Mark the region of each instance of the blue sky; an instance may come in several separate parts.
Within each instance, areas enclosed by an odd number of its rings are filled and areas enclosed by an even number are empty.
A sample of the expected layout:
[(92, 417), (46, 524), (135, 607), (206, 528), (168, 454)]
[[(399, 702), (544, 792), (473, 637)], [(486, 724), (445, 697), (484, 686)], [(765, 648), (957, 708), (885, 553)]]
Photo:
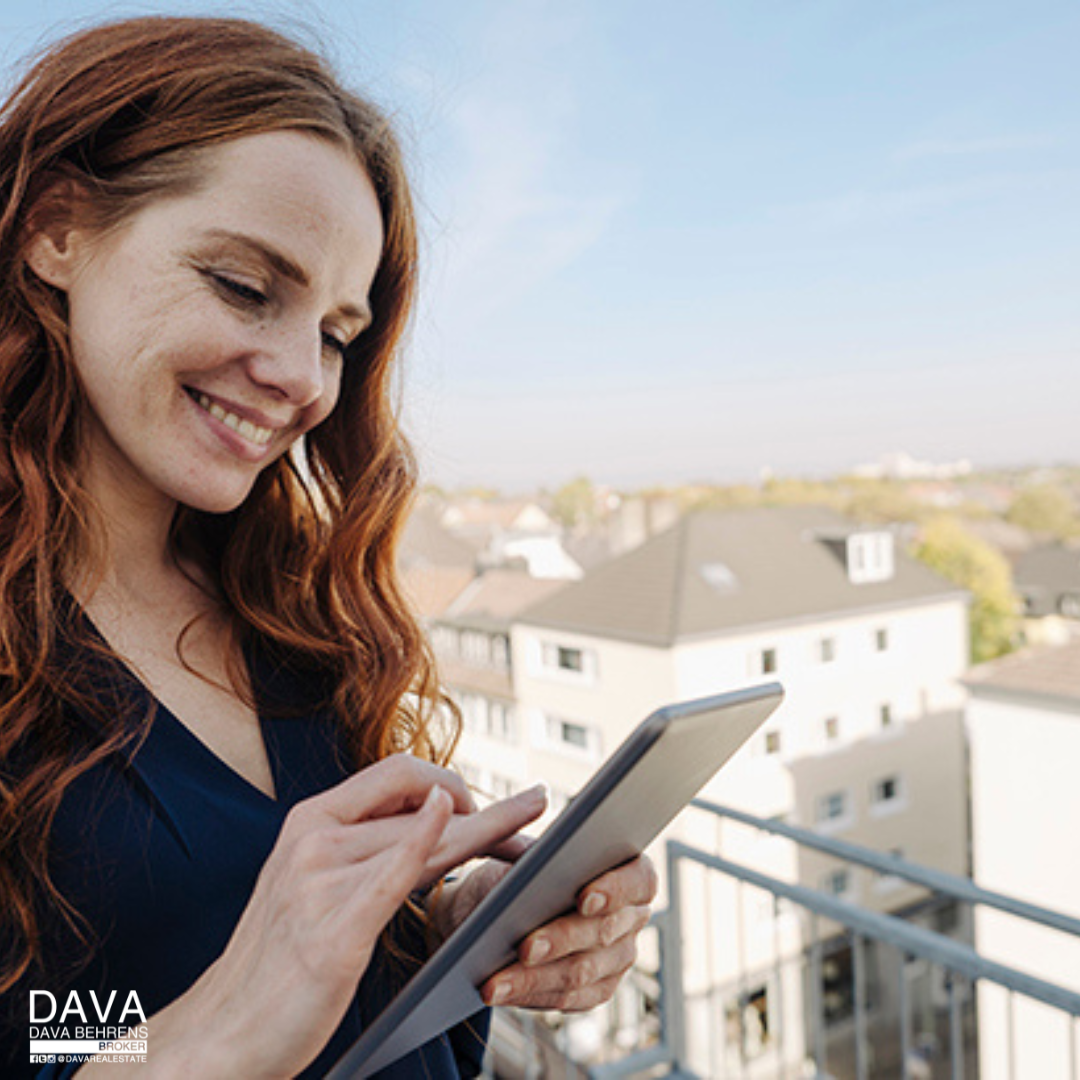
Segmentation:
[(38, 42), (81, 21), (152, 11), (228, 12), (307, 27), (323, 39), (353, 86), (367, 89), (402, 119), (422, 205), (425, 240), (424, 297), (404, 385), (408, 423), (428, 479), (446, 484), (488, 483), (511, 491), (585, 475), (620, 485), (755, 478), (762, 467), (803, 476), (828, 473), (899, 448), (931, 460), (970, 459), (986, 465), (1080, 460), (1080, 34), (1080, 7), (1071, 2), (804, 0), (501, 0), (316, 0), (268, 5), (125, 4), (44, 0), (34, 5), (0, 1), (0, 58), (8, 67)]

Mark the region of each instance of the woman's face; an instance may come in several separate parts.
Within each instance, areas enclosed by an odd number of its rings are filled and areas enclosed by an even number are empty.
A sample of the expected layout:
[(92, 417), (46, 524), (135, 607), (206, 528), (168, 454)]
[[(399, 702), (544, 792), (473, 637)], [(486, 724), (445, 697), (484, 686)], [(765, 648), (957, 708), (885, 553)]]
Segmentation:
[(329, 415), (338, 397), (344, 362), (342, 351), (369, 323), (368, 295), (383, 247), (382, 221), (373, 186), (356, 160), (345, 151), (305, 133), (287, 131), (247, 136), (203, 152), (196, 163), (199, 179), (196, 190), (153, 201), (107, 234), (72, 229), (34, 242), (30, 262), (36, 273), (67, 292), (72, 356), (91, 407), (86, 479), (91, 490), (113, 505), (112, 492), (144, 509), (181, 503), (213, 513), (235, 509), (248, 494), (259, 472)]

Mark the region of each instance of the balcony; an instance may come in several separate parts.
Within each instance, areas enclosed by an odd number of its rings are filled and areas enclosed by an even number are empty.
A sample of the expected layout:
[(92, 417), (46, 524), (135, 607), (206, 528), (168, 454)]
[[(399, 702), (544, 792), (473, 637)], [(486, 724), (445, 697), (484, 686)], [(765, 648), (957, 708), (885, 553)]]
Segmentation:
[[(668, 906), (654, 917), (654, 969), (637, 975), (642, 1006), (633, 1025), (615, 1017), (606, 1033), (625, 1048), (623, 1054), (592, 1054), (589, 1063), (577, 1063), (567, 1031), (553, 1033), (527, 1014), (506, 1014), (494, 1030), (488, 1076), (515, 1080), (536, 1077), (599, 1080), (633, 1077), (767, 1080), (1080, 1080), (1080, 992), (979, 952), (976, 931), (981, 912), (1041, 933), (1048, 948), (1080, 949), (1080, 919), (975, 886), (973, 881), (800, 828), (700, 800), (693, 807), (717, 821), (733, 822), (825, 856), (854, 871), (873, 874), (883, 886), (902, 883), (919, 888), (920, 899), (899, 912), (883, 913), (850, 903), (841, 895), (796, 884), (676, 840), (666, 844)], [(702, 918), (702, 885), (710, 881), (735, 903), (713, 918)], [(757, 913), (756, 928), (749, 925), (746, 912)]]

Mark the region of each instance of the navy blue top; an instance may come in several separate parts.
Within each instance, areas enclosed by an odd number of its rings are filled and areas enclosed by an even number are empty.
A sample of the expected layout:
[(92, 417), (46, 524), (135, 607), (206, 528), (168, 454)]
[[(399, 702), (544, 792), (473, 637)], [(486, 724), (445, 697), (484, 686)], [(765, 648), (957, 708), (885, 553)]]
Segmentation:
[[(305, 708), (304, 695), (313, 696), (312, 684), (261, 655), (248, 660), (260, 707), (260, 723), (274, 780), (276, 798), (269, 797), (225, 763), (160, 703), (145, 741), (133, 752), (94, 767), (68, 788), (53, 829), (51, 847), (54, 881), (88, 922), (99, 942), (90, 962), (73, 980), (51, 986), (60, 1010), (71, 987), (88, 1003), (91, 988), (102, 1002), (115, 989), (114, 1022), (130, 990), (136, 990), (147, 1018), (183, 993), (224, 950), (291, 806), (340, 782), (349, 774), (331, 716), (317, 704)], [(377, 1074), (385, 1080), (473, 1077), (479, 1073), (488, 1016), (482, 1013)], [(378, 949), (349, 1012), (317, 1060), (301, 1076), (322, 1077), (387, 1003), (404, 979)], [(36, 1076), (40, 1067), (29, 1065), (28, 985), (10, 993), (0, 1011), (10, 1027), (0, 1038), (0, 1076)], [(127, 669), (116, 665), (113, 676), (144, 710), (155, 701)], [(48, 1066), (40, 1076), (64, 1076), (75, 1070)], [(151, 1030), (147, 1058), (153, 1060), (153, 1034)], [(409, 942), (419, 955), (422, 940)]]

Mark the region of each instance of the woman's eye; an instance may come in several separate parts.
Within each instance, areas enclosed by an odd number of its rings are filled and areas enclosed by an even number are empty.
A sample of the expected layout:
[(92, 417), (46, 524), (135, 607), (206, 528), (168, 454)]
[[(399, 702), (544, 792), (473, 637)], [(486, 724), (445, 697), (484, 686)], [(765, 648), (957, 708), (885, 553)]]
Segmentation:
[(266, 294), (255, 288), (228, 276), (213, 272), (210, 279), (221, 289), (231, 297), (249, 306), (264, 306), (268, 301)]
[(344, 358), (348, 345), (348, 343), (328, 332), (322, 332), (322, 338), (323, 346), (341, 358)]

